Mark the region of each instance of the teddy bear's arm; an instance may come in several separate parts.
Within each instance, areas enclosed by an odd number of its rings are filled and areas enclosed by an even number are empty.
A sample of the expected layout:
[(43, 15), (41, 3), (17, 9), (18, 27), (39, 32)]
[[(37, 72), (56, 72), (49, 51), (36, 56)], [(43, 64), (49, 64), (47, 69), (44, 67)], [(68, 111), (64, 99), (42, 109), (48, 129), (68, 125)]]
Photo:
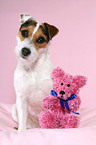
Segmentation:
[(45, 97), (43, 101), (42, 106), (44, 109), (49, 109), (53, 110), (54, 109), (55, 110), (61, 107), (60, 102), (60, 100), (56, 97), (51, 95), (46, 97)]
[(68, 103), (70, 110), (74, 112), (78, 110), (80, 106), (81, 102), (80, 97), (77, 95), (75, 99), (68, 101)]

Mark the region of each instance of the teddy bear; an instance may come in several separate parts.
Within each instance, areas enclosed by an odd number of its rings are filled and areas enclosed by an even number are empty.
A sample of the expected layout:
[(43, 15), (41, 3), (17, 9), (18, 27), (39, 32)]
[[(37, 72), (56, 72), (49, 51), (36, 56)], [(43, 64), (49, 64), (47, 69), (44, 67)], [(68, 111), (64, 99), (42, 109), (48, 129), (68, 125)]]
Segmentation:
[(81, 102), (80, 95), (79, 97), (79, 92), (80, 88), (84, 86), (85, 85), (87, 80), (86, 77), (78, 75), (77, 76), (73, 76), (69, 74), (67, 74), (60, 68), (58, 67), (54, 69), (52, 73), (53, 85), (53, 90), (49, 90), (51, 91), (50, 95), (45, 97), (42, 103), (43, 111), (41, 111), (39, 119), (39, 123), (41, 128), (76, 128), (79, 126), (80, 122), (79, 117), (79, 113), (76, 111), (79, 109)]

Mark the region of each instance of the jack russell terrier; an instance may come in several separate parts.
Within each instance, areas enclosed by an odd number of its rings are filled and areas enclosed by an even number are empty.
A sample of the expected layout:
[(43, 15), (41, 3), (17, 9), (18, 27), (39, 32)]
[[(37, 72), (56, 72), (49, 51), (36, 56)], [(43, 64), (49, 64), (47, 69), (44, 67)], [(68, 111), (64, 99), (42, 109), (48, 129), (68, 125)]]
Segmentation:
[(26, 15), (21, 15), (21, 25), (18, 33), (17, 40), (16, 53), (18, 60), (18, 64), (14, 74), (14, 83), (16, 94), (16, 104), (13, 105), (12, 112), (12, 116), (14, 120), (18, 123), (18, 132), (21, 132), (26, 130), (26, 128), (30, 128), (39, 127), (39, 115), (42, 109), (41, 103), (45, 96), (46, 96), (50, 94), (50, 90), (52, 90), (53, 86), (53, 82), (51, 77), (51, 73), (54, 68), (52, 63), (51, 62), (49, 54), (49, 48), (50, 40), (57, 34), (59, 30), (54, 26), (47, 23), (41, 23), (36, 21), (32, 16)]

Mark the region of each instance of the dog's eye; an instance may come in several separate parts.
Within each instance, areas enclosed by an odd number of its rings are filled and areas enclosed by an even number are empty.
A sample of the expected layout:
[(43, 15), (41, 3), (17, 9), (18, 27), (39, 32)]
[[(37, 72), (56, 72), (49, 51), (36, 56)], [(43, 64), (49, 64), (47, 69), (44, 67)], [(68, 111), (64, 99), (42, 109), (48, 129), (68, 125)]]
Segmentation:
[(45, 41), (44, 37), (40, 37), (35, 41), (39, 44), (41, 44), (45, 42)]
[(21, 33), (23, 37), (28, 37), (28, 30), (22, 30)]
[(70, 87), (70, 84), (67, 84), (68, 87)]

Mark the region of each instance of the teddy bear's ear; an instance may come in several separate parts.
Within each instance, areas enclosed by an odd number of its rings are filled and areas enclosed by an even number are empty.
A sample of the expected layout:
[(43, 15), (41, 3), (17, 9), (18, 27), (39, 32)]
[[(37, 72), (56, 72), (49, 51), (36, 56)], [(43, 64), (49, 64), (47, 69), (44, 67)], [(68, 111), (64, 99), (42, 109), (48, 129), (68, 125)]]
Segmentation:
[(87, 78), (84, 76), (76, 76), (75, 78), (74, 76), (73, 82), (76, 83), (76, 84), (78, 88), (82, 87), (86, 84)]
[(64, 72), (61, 68), (57, 67), (57, 68), (53, 70), (52, 75), (53, 80), (54, 79), (59, 77), (63, 77), (65, 73)]

